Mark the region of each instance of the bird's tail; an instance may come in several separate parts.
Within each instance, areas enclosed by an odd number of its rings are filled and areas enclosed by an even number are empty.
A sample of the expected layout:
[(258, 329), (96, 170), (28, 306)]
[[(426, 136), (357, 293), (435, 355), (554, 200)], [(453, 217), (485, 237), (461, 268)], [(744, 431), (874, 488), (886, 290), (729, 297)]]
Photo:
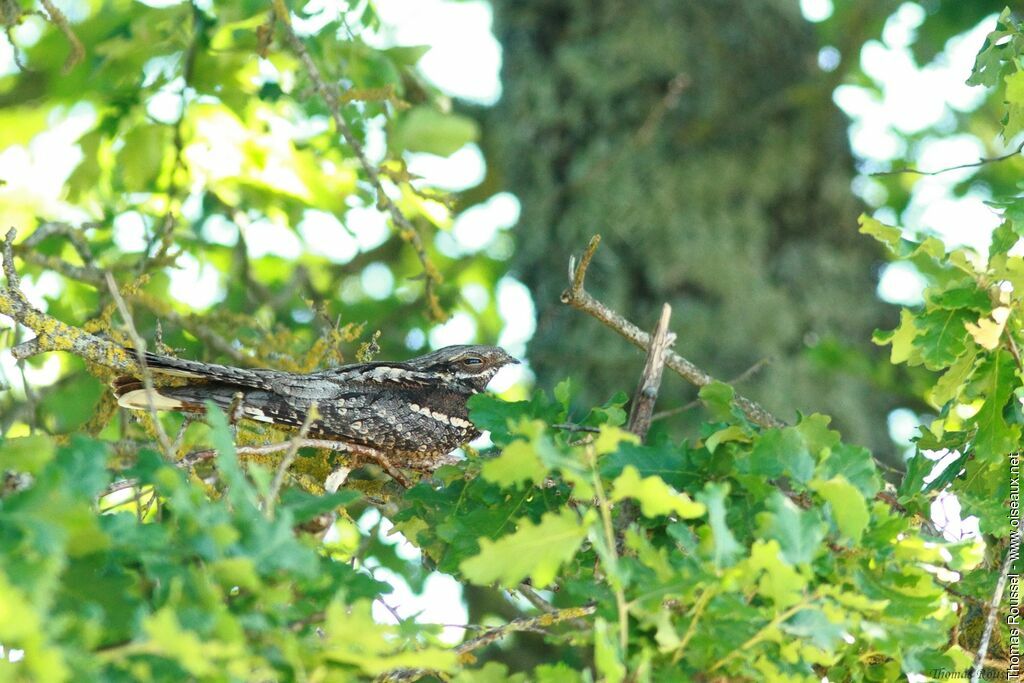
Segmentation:
[(124, 376), (113, 380), (111, 387), (119, 405), (134, 410), (150, 410), (204, 413), (209, 401), (225, 412), (232, 411), (236, 417), (285, 426), (298, 426), (303, 424), (307, 410), (302, 405), (289, 403), (269, 392), (235, 385), (213, 382), (204, 382), (171, 387), (156, 387), (147, 390), (142, 380), (134, 377)]
[[(155, 374), (193, 379), (201, 379), (257, 389), (269, 390), (273, 388), (274, 378), (282, 373), (273, 370), (249, 369), (187, 360), (146, 352), (144, 356), (148, 369)], [(132, 349), (125, 349), (133, 358), (136, 352)]]
[[(124, 376), (116, 378), (110, 385), (119, 405), (126, 408), (138, 410), (172, 410), (190, 412), (205, 412), (205, 400), (210, 400), (219, 405), (225, 392), (212, 390), (210, 386), (204, 385), (201, 392), (199, 386), (167, 387), (158, 387), (148, 390), (141, 379), (130, 376)], [(231, 403), (229, 399), (222, 407), (226, 408)]]
[[(247, 393), (253, 390), (272, 391), (275, 377), (282, 373), (271, 370), (252, 370), (216, 364), (192, 361), (146, 352), (144, 356), (148, 370), (154, 375), (200, 380), (200, 384), (190, 384), (180, 387), (159, 387), (148, 392), (140, 378), (133, 376), (122, 376), (114, 380), (111, 386), (120, 406), (147, 411), (151, 406), (159, 410), (181, 410), (193, 412), (205, 411), (205, 401), (210, 400), (224, 408), (229, 406), (238, 392)], [(125, 349), (134, 356), (134, 349)]]

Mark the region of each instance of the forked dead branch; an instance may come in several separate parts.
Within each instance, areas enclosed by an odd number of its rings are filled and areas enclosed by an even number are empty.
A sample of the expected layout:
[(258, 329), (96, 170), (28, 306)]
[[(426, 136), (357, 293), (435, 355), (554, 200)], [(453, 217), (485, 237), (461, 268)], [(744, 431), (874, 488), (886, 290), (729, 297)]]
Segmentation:
[[(587, 269), (600, 242), (600, 235), (594, 235), (577, 265), (574, 258), (570, 258), (569, 269), (570, 286), (561, 294), (561, 302), (591, 315), (635, 345), (646, 350), (650, 344), (651, 336), (621, 315), (592, 296), (584, 287)], [(685, 380), (695, 386), (702, 387), (717, 381), (714, 377), (675, 352), (668, 349), (665, 353), (665, 364)], [(737, 394), (733, 400), (750, 421), (763, 427), (774, 428), (783, 427), (787, 424), (775, 416), (757, 402)]]

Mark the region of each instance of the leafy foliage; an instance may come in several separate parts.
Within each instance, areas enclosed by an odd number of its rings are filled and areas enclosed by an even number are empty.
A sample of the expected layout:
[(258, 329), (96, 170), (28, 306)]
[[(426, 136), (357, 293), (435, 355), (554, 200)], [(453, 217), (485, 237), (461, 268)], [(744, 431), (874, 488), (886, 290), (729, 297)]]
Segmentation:
[[(825, 414), (807, 414), (787, 426), (764, 430), (748, 420), (727, 384), (709, 384), (699, 392), (707, 421), (682, 441), (656, 431), (645, 443), (627, 429), (624, 392), (574, 418), (575, 379), (516, 401), (480, 394), (469, 403), (474, 424), (489, 431), (492, 444), (400, 491), (369, 467), (337, 492), (325, 484), (344, 464), (336, 455), (303, 451), (280, 489), (280, 459), (240, 455), (239, 445), (283, 436), (233, 425), (212, 406), (205, 423), (182, 425), (178, 416), (162, 417), (165, 431), (180, 434), (176, 457), (209, 447), (214, 456), (188, 468), (156, 451), (152, 418), (131, 422), (116, 413), (101, 386), (109, 371), (67, 359), (55, 389), (6, 406), (29, 414), (9, 419), (0, 454), (0, 635), (2, 680), (346, 680), (434, 678), (453, 681), (890, 680), (935, 669), (962, 670), (978, 648), (976, 605), (989, 599), (1011, 526), (1003, 506), (1011, 488), (1007, 454), (1021, 447), (1021, 368), (1024, 211), (1017, 196), (997, 201), (1005, 216), (986, 257), (864, 217), (860, 228), (930, 279), (922, 306), (903, 310), (898, 327), (874, 334), (895, 363), (913, 368), (936, 415), (922, 430), (898, 490), (886, 485), (870, 451), (844, 441)], [(330, 100), (302, 94), (316, 82), (301, 55), (271, 40), (282, 29), (262, 6), (239, 3), (213, 7), (124, 5), (123, 12), (93, 12), (72, 26), (91, 48), (85, 62), (60, 79), (66, 37), (52, 25), (23, 53), (33, 76), (48, 80), (49, 107), (88, 101), (94, 114), (80, 140), (83, 157), (66, 182), (70, 198), (94, 221), (86, 230), (39, 226), (17, 252), (29, 278), (57, 277), (60, 294), (45, 301), (48, 314), (125, 342), (98, 274), (114, 269), (147, 337), (165, 320), (162, 341), (193, 356), (302, 370), (340, 361), (369, 319), (394, 322), (383, 347), (393, 351), (438, 310), (452, 310), (460, 286), (483, 282), (493, 289), (502, 264), (490, 254), (458, 261), (415, 238), (448, 227), (448, 207), (409, 179), (401, 160), (408, 150), (448, 154), (476, 136), (473, 122), (447, 112), (442, 99), (414, 77), (420, 49), (374, 50), (342, 25), (371, 29), (375, 16), (293, 16), (325, 24), (300, 36), (315, 63), (337, 65), (346, 88), (340, 110), (360, 143), (378, 123), (386, 136), (386, 158), (366, 166), (351, 145), (338, 144)], [(391, 216), (378, 242), (346, 260), (302, 252), (299, 270), (278, 254), (254, 255), (241, 228), (230, 245), (212, 239), (209, 225), (271, 222), (300, 233), (311, 204), (346, 220), (379, 202), (390, 203), (416, 230)], [(379, 616), (404, 585), (421, 591), (434, 571), (498, 605), (477, 615), (500, 626), (466, 633), (458, 646), (437, 625)], [(1015, 80), (1024, 47), (1020, 26), (1005, 14), (979, 57), (974, 79), (1006, 90), (1008, 135), (1024, 100)], [(201, 317), (168, 295), (175, 258), (226, 273), (223, 300)], [(953, 494), (979, 522), (984, 537), (950, 542), (927, 521), (937, 496)], [(406, 283), (378, 299), (359, 282), (360, 268), (377, 262)], [(529, 643), (517, 631), (539, 631), (541, 660), (504, 658), (499, 642)], [(153, 113), (154, 101), (182, 82), (179, 114), (168, 122)], [(119, 223), (140, 220), (146, 245), (134, 251), (117, 244)], [(43, 208), (25, 196), (10, 219), (29, 228)], [(494, 304), (472, 312), (483, 334), (500, 324)], [(27, 73), (5, 83), (20, 96), (34, 86)], [(374, 194), (373, 173), (385, 175), (393, 196)], [(417, 550), (413, 559), (397, 551), (386, 530)], [(372, 356), (379, 344), (374, 336), (350, 355)], [(957, 455), (943, 470), (933, 467), (938, 453)], [(327, 542), (318, 535), (325, 515), (334, 522)], [(145, 56), (132, 49), (143, 38), (151, 45)]]

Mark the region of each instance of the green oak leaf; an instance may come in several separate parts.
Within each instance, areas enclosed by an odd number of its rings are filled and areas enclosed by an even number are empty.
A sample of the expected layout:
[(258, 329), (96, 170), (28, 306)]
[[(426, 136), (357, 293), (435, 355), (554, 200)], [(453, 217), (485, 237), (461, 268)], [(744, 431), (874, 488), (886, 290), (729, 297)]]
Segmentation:
[(873, 498), (882, 487), (882, 481), (873, 457), (870, 451), (862, 447), (840, 443), (830, 449), (828, 454), (819, 464), (815, 471), (815, 479), (831, 479), (837, 476), (841, 476), (857, 488), (868, 499)]
[[(510, 487), (525, 483), (536, 483), (543, 480), (548, 471), (539, 454), (537, 440), (517, 439), (503, 448), (499, 456), (486, 461), (481, 468), (481, 476), (488, 481), (492, 482), (504, 487)], [(543, 424), (538, 421), (532, 421), (538, 424), (543, 430)]]
[(914, 324), (920, 332), (914, 340), (924, 364), (929, 370), (938, 370), (951, 366), (960, 355), (966, 351), (970, 337), (964, 323), (976, 321), (977, 315), (965, 309), (936, 309), (917, 317)]
[(716, 566), (722, 567), (731, 565), (743, 550), (727, 523), (725, 501), (729, 493), (730, 487), (728, 483), (713, 483), (709, 482), (695, 498), (706, 507), (708, 518), (708, 524), (706, 528), (710, 531), (710, 553)]
[(792, 606), (801, 600), (807, 581), (793, 566), (785, 561), (779, 542), (773, 539), (768, 541), (760, 540), (755, 541), (751, 548), (751, 556), (745, 563), (745, 568), (757, 573), (763, 572), (758, 579), (758, 592), (771, 599), (779, 610)]
[(851, 539), (855, 544), (860, 542), (863, 533), (869, 522), (869, 513), (867, 503), (862, 493), (852, 484), (840, 475), (826, 481), (822, 480), (814, 480), (809, 483), (810, 488), (815, 491), (830, 504), (832, 515), (841, 533)]
[(920, 331), (916, 324), (916, 316), (909, 310), (905, 308), (901, 311), (900, 322), (896, 329), (888, 332), (876, 331), (871, 339), (874, 343), (880, 345), (891, 344), (890, 362), (894, 364), (907, 363), (912, 366), (920, 364), (920, 352), (916, 347), (914, 342)]
[(959, 357), (943, 374), (936, 382), (930, 393), (932, 404), (940, 408), (959, 396), (975, 371), (978, 347), (972, 344), (966, 352)]
[(486, 538), (480, 539), (480, 553), (462, 562), (459, 568), (468, 579), (480, 584), (498, 583), (507, 587), (515, 586), (526, 578), (530, 578), (536, 587), (546, 586), (554, 579), (562, 565), (572, 559), (587, 533), (588, 528), (597, 516), (591, 509), (582, 519), (572, 510), (563, 508), (559, 511), (544, 514), (537, 525), (525, 520), (517, 531), (493, 541)]
[(418, 106), (408, 111), (399, 119), (391, 138), (391, 143), (397, 148), (413, 152), (424, 152), (446, 157), (461, 149), (464, 145), (476, 141), (479, 136), (478, 126), (473, 119), (455, 114), (442, 112), (431, 106)]
[(859, 231), (862, 234), (869, 235), (895, 252), (902, 237), (902, 231), (897, 227), (888, 225), (866, 214), (861, 214), (858, 220), (860, 226)]
[(750, 455), (750, 472), (769, 478), (774, 478), (785, 474), (800, 482), (805, 482), (813, 476), (815, 465), (815, 459), (810, 450), (804, 433), (796, 427), (787, 427), (780, 429), (772, 429), (765, 431), (755, 444)]
[(1015, 389), (1019, 384), (1013, 359), (1007, 351), (1000, 349), (992, 353), (992, 358), (984, 369), (979, 369), (978, 373), (985, 372), (985, 401), (972, 420), (977, 429), (974, 441), (975, 454), (984, 462), (994, 463), (1005, 456), (1011, 450), (1020, 448), (1020, 426), (1016, 424), (1008, 424), (1004, 415), (1004, 411)]
[(787, 562), (794, 565), (811, 562), (822, 549), (821, 543), (826, 533), (825, 524), (816, 510), (802, 510), (782, 494), (776, 491), (771, 494), (767, 504), (768, 511), (758, 515), (762, 535), (766, 538), (778, 541)]
[(692, 501), (685, 493), (678, 492), (658, 477), (652, 476), (641, 478), (637, 469), (631, 465), (625, 467), (622, 473), (613, 483), (612, 499), (616, 501), (632, 498), (638, 501), (643, 515), (650, 518), (674, 513), (682, 518), (694, 518), (704, 515), (707, 509), (703, 504)]
[(965, 308), (986, 313), (992, 310), (992, 303), (987, 291), (978, 288), (976, 284), (966, 286), (953, 286), (945, 290), (934, 292), (929, 292), (927, 296), (929, 306), (945, 309), (960, 309)]
[(639, 438), (634, 434), (620, 428), (621, 427), (606, 424), (600, 426), (598, 435), (594, 441), (594, 447), (595, 453), (599, 456), (615, 452), (622, 443), (639, 444)]

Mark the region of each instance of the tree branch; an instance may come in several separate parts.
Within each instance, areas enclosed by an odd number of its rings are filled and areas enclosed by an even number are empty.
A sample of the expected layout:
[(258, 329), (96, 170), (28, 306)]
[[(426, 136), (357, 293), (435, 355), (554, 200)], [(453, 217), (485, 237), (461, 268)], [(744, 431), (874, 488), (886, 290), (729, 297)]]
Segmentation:
[(593, 614), (597, 610), (595, 605), (565, 608), (549, 612), (533, 617), (513, 620), (504, 625), (489, 630), (477, 637), (463, 643), (455, 648), (456, 653), (462, 655), (502, 639), (511, 633), (549, 627), (563, 622), (576, 620)]
[(71, 27), (70, 23), (67, 18), (55, 5), (51, 0), (39, 0), (49, 15), (49, 19), (63, 33), (69, 44), (70, 48), (70, 52), (63, 66), (63, 72), (66, 74), (84, 58), (85, 54), (85, 48)]
[(1011, 151), (999, 156), (980, 159), (976, 162), (961, 164), (932, 171), (923, 171), (912, 168), (901, 168), (887, 171), (873, 172), (868, 175), (875, 177), (903, 174), (911, 174), (925, 176), (936, 176), (951, 171), (979, 167), (988, 164), (1001, 162), (1016, 156), (1024, 150), (1024, 141), (1018, 147)]
[[(650, 345), (650, 336), (631, 322), (596, 299), (584, 289), (586, 270), (600, 242), (600, 237), (595, 235), (591, 240), (578, 266), (571, 257), (569, 265), (570, 286), (561, 294), (561, 302), (589, 314), (635, 345), (645, 349)], [(684, 379), (697, 386), (705, 386), (717, 380), (712, 376), (688, 360), (671, 351), (665, 351), (665, 364)], [(752, 400), (736, 393), (734, 401), (749, 420), (764, 427), (775, 428), (782, 427), (787, 424)]]
[[(594, 614), (596, 606), (591, 606), (565, 608), (533, 617), (514, 620), (503, 625), (486, 631), (454, 648), (454, 652), (463, 660), (473, 661), (471, 652), (496, 642), (515, 632), (535, 631), (561, 623), (580, 619)], [(410, 683), (435, 673), (427, 669), (399, 669), (382, 674), (376, 679), (376, 683)]]
[(547, 600), (535, 591), (532, 586), (526, 583), (520, 583), (517, 589), (518, 593), (535, 607), (543, 612), (551, 613), (557, 609)]
[(120, 345), (67, 324), (36, 309), (27, 299), (20, 289), (20, 282), (15, 268), (13, 247), (16, 231), (11, 227), (2, 243), (3, 257), (3, 270), (7, 280), (7, 286), (0, 289), (0, 313), (8, 316), (36, 333), (36, 338), (12, 348), (13, 358), (20, 360), (46, 351), (68, 351), (89, 361), (126, 373), (139, 372), (138, 363)]
[[(690, 410), (700, 405), (700, 400), (696, 399), (681, 406), (657, 412), (652, 417), (652, 421), (658, 421)], [(730, 379), (726, 383), (733, 386), (737, 385), (756, 373), (770, 362), (768, 358), (762, 358), (734, 378)]]
[(276, 499), (280, 492), (287, 471), (297, 456), (301, 441), (306, 438), (312, 424), (319, 416), (318, 404), (314, 401), (310, 406), (303, 422), (296, 436), (289, 442), (289, 446), (284, 457), (278, 465), (268, 493), (265, 506), (268, 518), (273, 519)]
[[(357, 458), (369, 460), (380, 466), (393, 479), (405, 488), (413, 486), (411, 480), (389, 462), (386, 454), (378, 450), (357, 444), (341, 441), (305, 438), (298, 438), (282, 442), (253, 446), (238, 446), (236, 452), (240, 455), (259, 455), (276, 453), (294, 448), (314, 448), (348, 453)], [(189, 468), (215, 457), (216, 451), (212, 449), (204, 449), (191, 452), (176, 462), (177, 467)]]
[(159, 418), (153, 398), (156, 393), (151, 373), (146, 363), (145, 356), (146, 343), (135, 327), (132, 315), (119, 291), (113, 276), (107, 271), (106, 276), (106, 284), (120, 313), (127, 332), (132, 342), (146, 395), (147, 408), (151, 418), (158, 441), (167, 459), (173, 461), (175, 457), (175, 452)]
[(643, 443), (651, 424), (665, 363), (665, 355), (669, 348), (675, 341), (676, 335), (667, 331), (672, 308), (666, 303), (663, 307), (661, 316), (650, 342), (644, 368), (632, 404), (627, 429), (638, 436)]
[(302, 63), (307, 74), (327, 106), (335, 125), (366, 174), (376, 193), (378, 206), (386, 210), (397, 229), (400, 237), (413, 248), (423, 268), (424, 292), (430, 315), (436, 320), (443, 320), (447, 317), (441, 307), (434, 288), (441, 283), (442, 277), (429, 259), (422, 238), (414, 225), (402, 212), (386, 192), (378, 170), (368, 159), (362, 145), (341, 112), (342, 103), (336, 88), (327, 83), (302, 40), (294, 31), (285, 3), (278, 0), (273, 3), (273, 12), (279, 20), (283, 31), (292, 50)]

